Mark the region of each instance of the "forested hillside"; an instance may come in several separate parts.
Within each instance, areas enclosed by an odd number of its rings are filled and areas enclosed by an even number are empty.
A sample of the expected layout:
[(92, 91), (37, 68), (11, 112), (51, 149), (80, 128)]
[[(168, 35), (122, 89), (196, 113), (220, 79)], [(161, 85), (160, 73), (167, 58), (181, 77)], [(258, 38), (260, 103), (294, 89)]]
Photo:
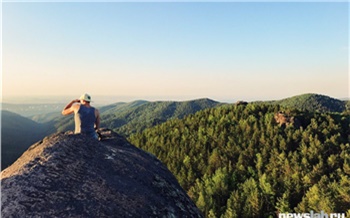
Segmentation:
[[(127, 103), (121, 102), (105, 106), (98, 108), (100, 112), (102, 119), (101, 117), (102, 124), (105, 128), (106, 126), (105, 122), (109, 123), (108, 122), (111, 116), (112, 117), (117, 117), (121, 115), (119, 114), (124, 114), (129, 112), (142, 105), (143, 104), (147, 103), (147, 101), (135, 101), (133, 102)], [(61, 113), (56, 113), (56, 116), (52, 116), (51, 120), (50, 118), (51, 114), (45, 114), (42, 118), (38, 116), (32, 118), (35, 119), (49, 119), (45, 124), (50, 127), (48, 128), (55, 129), (51, 132), (59, 132), (71, 130), (74, 130), (74, 121), (73, 114), (68, 116), (62, 116)], [(112, 125), (107, 127), (112, 129), (113, 129)]]
[(300, 111), (283, 107), (279, 105), (263, 104), (249, 104), (245, 105), (228, 105), (201, 111), (181, 119), (171, 120), (129, 137), (130, 142), (158, 157), (170, 170), (197, 205), (207, 217), (274, 217), (281, 212), (298, 212), (323, 211), (327, 213), (337, 212), (350, 214), (350, 113), (324, 113), (308, 111)]
[[(178, 102), (171, 101), (163, 102), (136, 101), (128, 103), (118, 103), (99, 108), (101, 116), (102, 127), (107, 127), (114, 130), (120, 134), (125, 135), (129, 135), (130, 133), (139, 132), (146, 128), (159, 124), (173, 118), (181, 118), (189, 114), (194, 113), (202, 109), (214, 107), (221, 103), (206, 99), (199, 99), (197, 100)], [(2, 129), (2, 144), (3, 151), (2, 166), (6, 167), (13, 162), (33, 143), (37, 140), (41, 139), (45, 136), (58, 132), (74, 130), (74, 120), (73, 115), (67, 116), (62, 116), (59, 112), (33, 116), (33, 119), (44, 123), (38, 123), (11, 112), (3, 112)]]
[[(221, 103), (208, 99), (198, 99), (196, 100), (179, 102), (171, 101), (160, 101), (156, 102), (138, 101), (127, 103), (118, 103), (105, 106), (99, 109), (101, 116), (101, 127), (107, 127), (117, 132), (122, 135), (127, 136), (133, 133), (140, 132), (146, 128), (162, 123), (170, 119), (177, 118), (182, 118), (187, 115), (192, 114), (200, 110), (215, 107)], [(54, 126), (59, 133), (61, 131), (74, 130), (74, 120), (71, 115), (66, 117), (57, 117), (52, 121), (50, 122), (50, 126)]]
[(220, 103), (209, 99), (198, 99), (196, 100), (179, 102), (171, 101), (146, 102), (142, 101), (133, 102), (128, 104), (128, 107), (122, 108), (122, 110), (119, 104), (117, 108), (111, 108), (101, 113), (101, 118), (102, 126), (110, 128), (123, 135), (129, 135), (133, 133), (140, 132), (146, 128), (151, 127), (164, 122), (170, 119), (177, 118), (182, 118), (187, 115), (192, 114), (200, 110), (217, 106)]
[(299, 95), (284, 99), (272, 102), (275, 104), (290, 108), (293, 107), (300, 110), (316, 111), (321, 112), (342, 112), (346, 110), (346, 106), (347, 102), (327, 96), (318, 94), (301, 94), (303, 95)]
[(8, 111), (2, 110), (1, 113), (1, 169), (5, 168), (13, 162), (32, 144), (38, 140), (43, 138), (47, 134), (43, 126), (29, 119)]

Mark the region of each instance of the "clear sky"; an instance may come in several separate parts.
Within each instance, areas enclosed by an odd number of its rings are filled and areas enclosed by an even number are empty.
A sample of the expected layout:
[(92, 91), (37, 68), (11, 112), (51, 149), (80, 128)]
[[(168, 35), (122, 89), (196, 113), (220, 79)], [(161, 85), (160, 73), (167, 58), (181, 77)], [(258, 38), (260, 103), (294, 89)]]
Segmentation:
[(22, 3), (2, 2), (2, 91), (4, 102), (11, 96), (78, 96), (86, 92), (93, 96), (118, 96), (124, 100), (144, 99), (149, 100), (184, 100), (206, 97), (221, 101), (279, 99), (305, 93), (317, 93), (339, 98), (349, 97), (349, 3), (345, 2), (298, 3), (292, 2), (228, 2), (224, 3), (212, 2), (180, 2), (166, 3), (162, 2), (144, 3), (98, 2)]

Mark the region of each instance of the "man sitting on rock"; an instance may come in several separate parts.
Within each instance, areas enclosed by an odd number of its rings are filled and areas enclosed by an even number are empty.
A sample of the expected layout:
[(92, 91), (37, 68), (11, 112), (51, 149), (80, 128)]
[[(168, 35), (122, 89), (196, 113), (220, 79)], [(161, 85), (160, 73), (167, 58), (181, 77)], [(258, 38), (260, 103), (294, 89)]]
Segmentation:
[[(95, 139), (99, 139), (98, 138), (97, 132), (100, 126), (100, 115), (98, 110), (90, 105), (91, 100), (91, 96), (87, 94), (83, 94), (79, 99), (73, 100), (68, 104), (65, 107), (62, 112), (62, 115), (68, 115), (74, 113), (75, 127), (75, 134), (82, 134), (86, 135)], [(79, 104), (74, 104), (76, 103), (81, 103)]]

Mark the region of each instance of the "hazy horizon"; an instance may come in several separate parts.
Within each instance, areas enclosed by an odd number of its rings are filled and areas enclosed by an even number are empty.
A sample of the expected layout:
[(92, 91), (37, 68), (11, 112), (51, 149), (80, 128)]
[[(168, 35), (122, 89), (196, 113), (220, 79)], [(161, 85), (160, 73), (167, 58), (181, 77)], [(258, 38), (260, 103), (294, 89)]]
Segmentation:
[[(29, 2), (2, 2), (2, 102), (12, 99), (28, 100), (37, 96), (49, 96), (46, 101), (59, 96), (77, 97), (86, 92), (93, 97), (102, 96), (115, 96), (116, 102), (142, 99), (147, 100), (188, 100), (202, 98), (208, 98), (219, 101), (256, 100), (276, 100), (306, 93), (317, 93), (340, 99), (349, 97), (349, 20), (349, 2), (310, 2), (306, 3), (294, 2), (207, 2), (203, 3), (191, 2), (174, 2), (170, 3), (156, 2), (141, 3), (105, 2)], [(110, 100), (95, 98), (97, 102)]]
[[(342, 97), (331, 96), (323, 93), (300, 93), (295, 95), (282, 97), (283, 98), (263, 98), (265, 97), (251, 99), (245, 98), (213, 98), (202, 96), (203, 97), (179, 96), (145, 96), (141, 97), (129, 96), (117, 96), (109, 95), (111, 96), (104, 95), (100, 95), (92, 96), (92, 104), (99, 105), (105, 105), (122, 102), (131, 102), (139, 100), (144, 100), (152, 102), (157, 101), (186, 101), (199, 99), (204, 98), (208, 98), (215, 101), (229, 103), (234, 103), (238, 101), (246, 101), (250, 102), (259, 101), (281, 100), (287, 98), (305, 94), (318, 94), (341, 100), (350, 100), (348, 96)], [(78, 96), (65, 96), (14, 96), (3, 98), (2, 101), (0, 99), (0, 103), (17, 104), (65, 104), (74, 99), (80, 98)]]

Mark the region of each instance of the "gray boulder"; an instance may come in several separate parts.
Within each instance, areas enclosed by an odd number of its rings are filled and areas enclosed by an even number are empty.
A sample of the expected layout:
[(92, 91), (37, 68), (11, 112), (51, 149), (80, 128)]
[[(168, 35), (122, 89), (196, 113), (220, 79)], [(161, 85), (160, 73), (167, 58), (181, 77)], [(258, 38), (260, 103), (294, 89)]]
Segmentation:
[(104, 137), (103, 141), (92, 140), (80, 135), (65, 133), (54, 134), (33, 145), (13, 164), (1, 172), (1, 217), (119, 217), (202, 217), (201, 213), (185, 192), (180, 186), (175, 178), (163, 164), (153, 156), (132, 145), (122, 137), (108, 130), (102, 132)]

